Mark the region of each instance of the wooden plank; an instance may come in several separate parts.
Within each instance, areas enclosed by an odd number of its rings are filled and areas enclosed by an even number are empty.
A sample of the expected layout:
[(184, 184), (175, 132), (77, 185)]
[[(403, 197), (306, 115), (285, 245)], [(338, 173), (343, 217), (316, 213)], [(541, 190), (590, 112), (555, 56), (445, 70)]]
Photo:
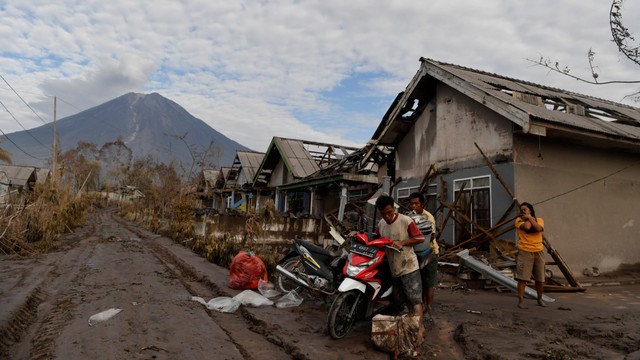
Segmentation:
[(424, 177), (418, 190), (418, 192), (422, 193), (424, 190), (424, 189), (428, 187), (429, 180), (431, 179), (433, 173), (434, 176), (435, 174), (435, 168), (433, 164), (431, 164), (427, 172)]
[(550, 285), (544, 284), (544, 288), (543, 291), (546, 292), (582, 292), (586, 291), (586, 289), (582, 287), (567, 286), (555, 285)]
[(556, 263), (556, 264), (563, 274), (571, 286), (578, 287), (582, 287), (579, 283), (568, 266), (558, 252), (552, 247), (544, 235), (543, 238), (543, 243), (547, 249), (548, 254), (549, 253)]
[[(569, 283), (573, 286), (577, 287), (581, 287), (579, 283), (566, 263), (562, 258), (559, 253), (555, 250), (543, 235), (543, 243), (546, 248), (548, 252), (557, 264), (563, 274)], [(477, 148), (485, 160), (488, 166), (502, 185), (507, 193), (512, 197), (518, 208), (520, 207), (520, 204), (513, 193), (502, 179), (490, 161), (486, 156), (477, 143), (473, 143)]]

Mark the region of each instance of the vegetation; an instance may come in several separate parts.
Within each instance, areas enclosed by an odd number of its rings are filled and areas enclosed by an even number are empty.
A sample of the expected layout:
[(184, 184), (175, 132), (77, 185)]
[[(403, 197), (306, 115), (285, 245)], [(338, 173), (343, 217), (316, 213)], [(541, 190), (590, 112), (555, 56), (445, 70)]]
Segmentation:
[(14, 193), (2, 211), (0, 218), (0, 251), (6, 255), (26, 256), (55, 248), (59, 245), (56, 241), (61, 234), (68, 232), (85, 223), (87, 213), (91, 208), (100, 204), (99, 199), (88, 195), (78, 196), (67, 187), (58, 187), (48, 182), (48, 184), (37, 185), (32, 193), (24, 194)]
[[(640, 65), (640, 48), (632, 32), (623, 22), (623, 6), (624, 0), (613, 0), (609, 12), (611, 36), (619, 51), (622, 55), (635, 64)], [(562, 65), (558, 62), (542, 56), (538, 60), (526, 59), (534, 64), (542, 66), (550, 70), (583, 82), (595, 85), (622, 84), (639, 84), (640, 80), (628, 80), (624, 79), (620, 80), (602, 81), (598, 71), (598, 67), (595, 63), (595, 52), (591, 47), (586, 54), (589, 65), (592, 80), (572, 74), (570, 67)], [(640, 101), (640, 90), (626, 96), (636, 101)]]
[[(150, 157), (132, 160), (131, 150), (120, 140), (98, 147), (94, 144), (83, 142), (60, 156), (60, 179), (20, 192), (15, 192), (0, 215), (0, 251), (5, 254), (26, 256), (56, 248), (60, 245), (57, 241), (60, 235), (83, 225), (89, 212), (96, 207), (107, 205), (107, 195), (116, 191), (138, 190), (142, 197), (132, 200), (119, 202), (120, 214), (127, 219), (135, 222), (151, 231), (173, 239), (177, 243), (183, 244), (210, 261), (228, 268), (236, 254), (242, 250), (253, 252), (263, 260), (271, 274), (282, 254), (281, 250), (262, 244), (257, 244), (254, 240), (260, 236), (263, 223), (272, 216), (273, 210), (261, 215), (251, 212), (245, 215), (245, 231), (235, 234), (229, 233), (222, 236), (195, 236), (193, 227), (195, 220), (194, 208), (197, 201), (195, 184), (183, 184), (182, 179), (173, 166), (157, 163)], [(191, 168), (189, 178), (194, 179)]]

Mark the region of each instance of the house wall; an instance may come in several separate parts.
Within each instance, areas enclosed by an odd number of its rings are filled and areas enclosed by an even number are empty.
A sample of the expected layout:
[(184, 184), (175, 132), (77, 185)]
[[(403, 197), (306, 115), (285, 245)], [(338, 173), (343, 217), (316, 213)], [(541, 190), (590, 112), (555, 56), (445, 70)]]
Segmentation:
[(413, 127), (406, 135), (397, 148), (396, 165), (396, 176), (404, 179), (417, 178), (422, 178), (432, 163), (439, 169), (452, 166), (465, 167), (484, 162), (474, 144), (476, 142), (487, 156), (498, 154), (511, 155), (512, 141), (512, 123), (498, 114), (462, 94), (443, 84), (438, 84), (435, 98), (431, 100), (417, 120)]
[(286, 167), (282, 161), (279, 161), (274, 168), (274, 169), (269, 180), (268, 187), (276, 187), (283, 184), (283, 180), (287, 171)]
[(240, 187), (247, 182), (247, 179), (244, 172), (242, 168), (240, 168), (239, 171), (237, 182), (237, 186)]
[[(275, 217), (261, 225), (261, 233), (257, 235), (256, 243), (273, 244), (291, 244), (294, 237), (299, 236), (321, 246), (325, 243), (325, 237), (328, 237), (328, 230), (322, 219), (308, 218), (301, 218), (295, 219), (283, 217)], [(194, 223), (194, 230), (198, 235), (210, 237), (222, 237), (226, 235), (231, 235), (236, 237), (238, 241), (242, 241), (246, 228), (246, 217), (240, 216), (217, 214), (212, 216), (199, 216)]]
[[(515, 139), (515, 193), (520, 202), (526, 201), (533, 204), (537, 215), (545, 220), (545, 236), (558, 251), (574, 273), (579, 274), (586, 268), (597, 267), (601, 272), (615, 270), (620, 264), (636, 264), (640, 258), (640, 212), (637, 205), (640, 201), (640, 157), (622, 153), (614, 150), (598, 149), (558, 142), (548, 139), (529, 136), (517, 135)], [(629, 166), (626, 170), (614, 173)]]
[[(491, 224), (495, 225), (512, 202), (511, 198), (495, 176), (474, 144), (475, 142), (489, 158), (499, 155), (506, 161), (512, 157), (512, 123), (500, 115), (443, 84), (438, 84), (436, 96), (427, 106), (416, 122), (397, 147), (396, 158), (396, 177), (402, 177), (403, 182), (396, 186), (403, 187), (419, 186), (431, 164), (435, 165), (437, 170), (443, 172), (442, 177), (446, 184), (445, 201), (452, 204), (455, 196), (454, 187), (454, 180), (490, 175), (491, 188)], [(513, 168), (510, 162), (494, 165), (501, 177), (509, 187), (513, 188)], [(441, 230), (443, 241), (453, 245), (455, 221), (449, 220)], [(438, 228), (440, 228), (441, 220), (450, 210), (443, 209), (435, 215)], [(501, 239), (514, 239), (514, 232), (502, 235)], [(437, 191), (440, 195), (443, 190), (439, 181), (437, 181)]]
[(313, 214), (319, 215), (323, 215), (328, 212), (334, 210), (339, 207), (340, 202), (339, 195), (339, 189), (323, 187), (315, 188), (314, 197), (314, 203)]

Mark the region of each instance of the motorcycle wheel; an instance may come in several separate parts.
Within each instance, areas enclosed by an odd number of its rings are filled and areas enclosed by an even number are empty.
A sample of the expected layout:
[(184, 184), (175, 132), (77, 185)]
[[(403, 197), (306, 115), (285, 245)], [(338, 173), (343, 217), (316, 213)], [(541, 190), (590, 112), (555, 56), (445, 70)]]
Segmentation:
[(328, 329), (330, 336), (334, 339), (339, 339), (345, 336), (351, 329), (355, 323), (356, 317), (356, 310), (360, 297), (360, 292), (351, 291), (338, 294), (334, 300), (329, 311), (328, 318)]
[[(304, 290), (304, 287), (286, 277), (285, 275), (279, 272), (276, 272), (275, 284), (278, 290), (283, 293), (287, 293), (294, 290), (299, 294)], [(299, 273), (304, 273), (305, 269), (301, 259), (298, 255), (297, 257), (293, 257), (285, 261), (281, 266), (290, 272), (294, 274)]]

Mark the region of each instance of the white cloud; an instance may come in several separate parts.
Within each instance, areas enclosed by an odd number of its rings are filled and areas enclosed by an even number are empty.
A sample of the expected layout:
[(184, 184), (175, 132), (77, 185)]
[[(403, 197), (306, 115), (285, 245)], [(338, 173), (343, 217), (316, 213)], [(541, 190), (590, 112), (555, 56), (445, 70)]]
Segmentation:
[[(26, 100), (42, 112), (43, 118), (51, 120), (51, 94), (83, 110), (131, 91), (157, 92), (175, 101), (225, 135), (256, 150), (265, 150), (273, 135), (348, 144), (365, 142), (383, 115), (396, 93), (402, 91), (418, 68), (421, 56), (618, 101), (626, 94), (636, 90), (637, 86), (593, 87), (547, 71), (524, 60), (544, 56), (571, 67), (576, 75), (589, 76), (585, 52), (593, 47), (602, 79), (636, 79), (640, 68), (621, 57), (610, 40), (608, 11), (611, 3), (598, 0), (539, 1), (534, 4), (508, 1), (431, 1), (339, 0), (209, 1), (200, 0), (139, 2), (120, 0), (108, 1), (31, 1), (5, 0), (0, 9), (0, 67), (2, 74)], [(336, 105), (326, 95), (352, 77), (360, 79), (356, 95), (368, 98), (375, 110), (350, 109), (347, 101)], [(4, 84), (0, 83), (0, 99), (22, 122), (36, 126), (42, 124)], [(624, 16), (629, 27), (639, 23), (640, 5), (626, 2)], [(21, 130), (11, 118), (0, 117), (0, 128), (6, 131)], [(64, 116), (76, 111), (73, 107), (62, 108)]]

